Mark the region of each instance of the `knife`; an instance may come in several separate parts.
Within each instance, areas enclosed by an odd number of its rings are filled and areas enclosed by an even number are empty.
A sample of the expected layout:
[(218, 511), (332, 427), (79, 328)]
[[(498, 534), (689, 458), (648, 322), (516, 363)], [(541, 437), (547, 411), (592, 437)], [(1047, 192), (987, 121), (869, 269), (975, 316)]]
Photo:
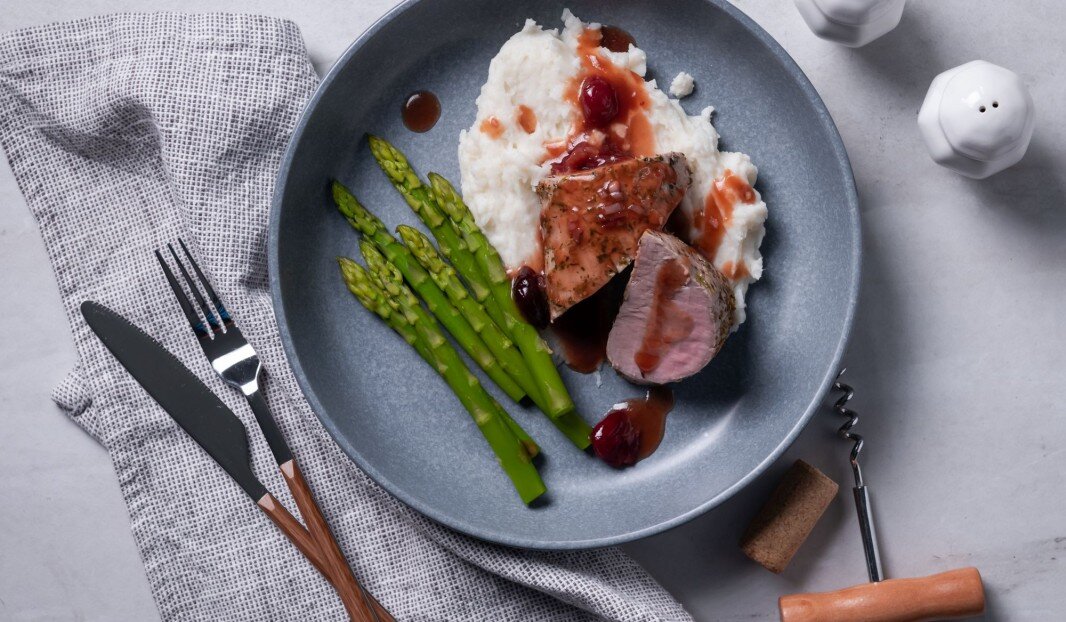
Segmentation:
[[(226, 472), (315, 567), (325, 577), (332, 582), (328, 563), (311, 535), (253, 474), (246, 429), (239, 419), (204, 383), (158, 342), (121, 315), (96, 302), (86, 301), (81, 304), (81, 312), (89, 326), (105, 346), (144, 389)], [(378, 617), (361, 602), (352, 606), (346, 601), (346, 607), (353, 620), (371, 622)]]

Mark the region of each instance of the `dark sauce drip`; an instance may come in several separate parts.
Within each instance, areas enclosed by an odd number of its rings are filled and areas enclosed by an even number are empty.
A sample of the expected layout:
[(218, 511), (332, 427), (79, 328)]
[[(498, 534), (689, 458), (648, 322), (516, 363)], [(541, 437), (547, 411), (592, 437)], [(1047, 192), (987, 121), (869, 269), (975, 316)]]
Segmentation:
[(436, 95), (429, 91), (422, 90), (409, 94), (402, 107), (402, 119), (406, 128), (414, 132), (420, 133), (428, 131), (437, 123), (441, 113), (441, 105)]
[(615, 405), (594, 428), (591, 437), (593, 449), (597, 456), (612, 466), (619, 468), (630, 466), (652, 454), (660, 444), (665, 432), (666, 415), (673, 409), (674, 399), (672, 390), (665, 386), (657, 386), (650, 389), (644, 398), (634, 398)]
[(600, 45), (605, 48), (613, 52), (627, 52), (630, 45), (636, 46), (636, 40), (630, 33), (618, 27), (614, 26), (605, 25), (600, 28), (601, 38)]
[(672, 212), (663, 230), (679, 238), (686, 243), (690, 243), (692, 223), (690, 218), (685, 210), (680, 206)]
[(551, 327), (561, 347), (563, 358), (570, 368), (580, 373), (591, 373), (597, 370), (605, 359), (608, 336), (621, 304), (628, 275), (622, 277), (615, 277), (594, 294), (572, 307), (552, 323)]

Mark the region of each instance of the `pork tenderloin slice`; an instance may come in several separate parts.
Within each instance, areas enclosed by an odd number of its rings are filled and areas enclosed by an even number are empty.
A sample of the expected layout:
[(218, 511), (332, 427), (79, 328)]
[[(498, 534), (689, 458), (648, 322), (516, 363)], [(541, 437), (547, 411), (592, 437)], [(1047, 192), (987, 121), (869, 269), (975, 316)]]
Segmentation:
[(632, 262), (641, 234), (648, 229), (659, 230), (682, 200), (690, 182), (690, 175), (685, 155), (678, 153), (669, 153), (652, 157), (626, 160), (593, 169), (547, 178), (538, 185), (537, 191), (542, 198), (541, 229), (544, 257), (544, 270), (551, 317), (553, 321), (572, 306), (592, 295)]
[(647, 230), (641, 237), (631, 276), (617, 317), (608, 338), (607, 355), (609, 362), (623, 377), (640, 384), (664, 384), (684, 379), (703, 369), (721, 349), (731, 331), (735, 310), (733, 289), (728, 279), (699, 253), (674, 236), (658, 231)]

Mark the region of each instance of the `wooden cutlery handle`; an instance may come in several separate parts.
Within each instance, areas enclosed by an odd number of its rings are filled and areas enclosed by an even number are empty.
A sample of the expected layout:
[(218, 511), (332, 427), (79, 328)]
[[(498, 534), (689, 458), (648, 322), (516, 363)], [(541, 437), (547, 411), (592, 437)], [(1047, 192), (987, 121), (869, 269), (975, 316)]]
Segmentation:
[[(310, 534), (289, 511), (268, 492), (256, 503), (260, 508), (281, 531), (286, 535), (322, 576), (327, 579), (337, 590), (337, 581), (332, 574), (330, 567), (321, 551), (320, 547)], [(378, 620), (382, 622), (392, 622), (394, 619), (374, 597), (364, 591), (378, 618), (369, 618), (370, 622)], [(344, 602), (346, 611), (349, 603)], [(352, 618), (357, 620), (361, 618)]]
[(326, 561), (319, 551), (319, 547), (308, 532), (276, 498), (268, 492), (257, 501), (257, 505), (324, 577), (330, 578)]
[(336, 542), (295, 460), (291, 459), (283, 463), (279, 467), (307, 526), (307, 530), (323, 556), (328, 572), (324, 575), (332, 581), (353, 620), (365, 619), (369, 622), (394, 622), (394, 618), (367, 592), (361, 586), (355, 578), (346, 559)]
[(980, 572), (972, 566), (925, 577), (904, 579), (895, 579), (860, 585), (833, 592), (787, 595), (779, 599), (781, 622), (916, 622), (974, 616), (984, 612), (985, 598)]

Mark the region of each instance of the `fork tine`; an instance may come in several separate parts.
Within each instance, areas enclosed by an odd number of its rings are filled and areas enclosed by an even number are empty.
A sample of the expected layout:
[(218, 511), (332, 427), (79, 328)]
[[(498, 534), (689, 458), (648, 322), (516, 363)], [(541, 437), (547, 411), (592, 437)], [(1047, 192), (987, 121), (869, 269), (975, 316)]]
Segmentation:
[(167, 246), (176, 263), (181, 274), (185, 282), (205, 317), (212, 330), (217, 331), (221, 330), (221, 326), (216, 318), (214, 313), (207, 304), (203, 296), (171, 244), (168, 243)]
[(179, 237), (178, 241), (185, 255), (212, 302), (218, 311), (219, 315), (224, 323), (228, 324), (232, 323), (232, 319), (221, 300), (202, 271), (183, 241)]
[(207, 337), (209, 334), (206, 327), (194, 310), (188, 299), (185, 295), (180, 285), (159, 251), (155, 249), (154, 253), (175, 296), (178, 303), (195, 333), (200, 337)]

